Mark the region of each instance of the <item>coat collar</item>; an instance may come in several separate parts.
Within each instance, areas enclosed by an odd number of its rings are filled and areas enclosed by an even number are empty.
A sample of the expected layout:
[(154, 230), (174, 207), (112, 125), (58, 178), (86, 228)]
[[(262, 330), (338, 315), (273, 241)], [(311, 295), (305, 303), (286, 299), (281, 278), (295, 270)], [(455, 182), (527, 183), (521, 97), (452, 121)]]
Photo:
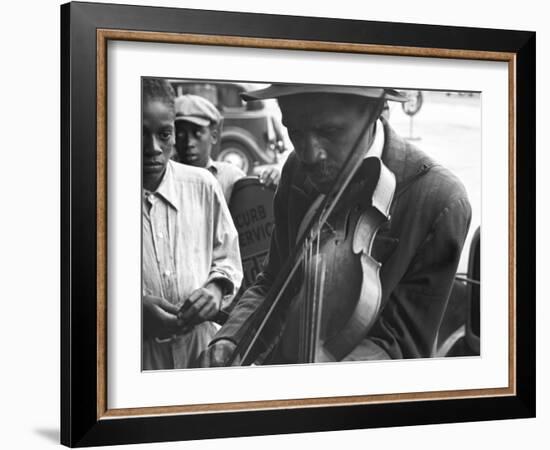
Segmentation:
[(382, 160), (387, 167), (396, 176), (396, 192), (402, 191), (409, 183), (429, 170), (435, 163), (433, 160), (397, 134), (391, 127), (385, 119), (381, 118), (384, 125), (386, 140), (382, 156)]

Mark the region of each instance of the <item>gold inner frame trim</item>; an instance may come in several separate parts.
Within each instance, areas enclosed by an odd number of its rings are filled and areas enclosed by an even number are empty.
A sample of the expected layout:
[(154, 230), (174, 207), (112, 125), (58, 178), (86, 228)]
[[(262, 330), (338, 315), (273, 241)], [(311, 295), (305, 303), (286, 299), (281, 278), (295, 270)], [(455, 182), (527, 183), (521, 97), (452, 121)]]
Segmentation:
[[(97, 420), (137, 416), (148, 416), (266, 410), (271, 409), (287, 409), (399, 402), (506, 396), (516, 395), (516, 195), (516, 133), (516, 53), (436, 48), (427, 48), (334, 42), (255, 38), (234, 36), (207, 35), (104, 29), (97, 29), (97, 206), (97, 356)], [(508, 387), (482, 389), (440, 391), (374, 395), (331, 397), (220, 403), (193, 405), (155, 406), (138, 408), (108, 409), (107, 400), (107, 222), (107, 74), (107, 44), (109, 40), (240, 47), (371, 54), (398, 56), (483, 60), (507, 62), (509, 77), (509, 229), (508, 237), (509, 255), (509, 331), (508, 353), (509, 357)]]

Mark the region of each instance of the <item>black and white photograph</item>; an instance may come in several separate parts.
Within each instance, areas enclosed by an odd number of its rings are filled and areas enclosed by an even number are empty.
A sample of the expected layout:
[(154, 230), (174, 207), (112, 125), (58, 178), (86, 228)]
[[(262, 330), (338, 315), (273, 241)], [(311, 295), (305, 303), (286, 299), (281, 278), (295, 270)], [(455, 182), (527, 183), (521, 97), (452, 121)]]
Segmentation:
[(142, 76), (141, 89), (142, 148), (141, 365), (143, 371), (221, 367), (335, 363), (480, 356), (480, 289), (482, 101), (481, 92), (402, 87), (216, 80)]
[[(61, 7), (61, 379), (61, 443), (73, 446), (166, 442), (304, 434), (310, 436), (373, 428), (365, 442), (380, 433), (379, 446), (394, 441), (394, 434), (432, 434), (438, 425), (482, 421), (484, 431), (491, 420), (528, 419), (536, 416), (535, 291), (535, 85), (535, 33), (528, 27), (494, 27), (473, 19), (468, 26), (440, 18), (402, 22), (363, 14), (349, 17), (261, 13), (75, 2)], [(485, 446), (493, 441), (448, 439), (445, 428), (438, 446)], [(328, 447), (346, 445), (337, 436)]]
[(34, 0), (5, 3), (2, 16), (2, 132), (4, 155), (2, 177), (2, 426), (0, 449), (119, 448), (131, 450), (331, 450), (358, 449), (452, 450), (546, 448), (550, 426), (549, 300), (545, 280), (550, 269), (550, 208), (546, 207), (550, 185), (550, 133), (544, 132), (550, 120), (550, 35), (544, 2), (415, 1), (365, 2), (346, 0), (335, 2), (224, 0)]

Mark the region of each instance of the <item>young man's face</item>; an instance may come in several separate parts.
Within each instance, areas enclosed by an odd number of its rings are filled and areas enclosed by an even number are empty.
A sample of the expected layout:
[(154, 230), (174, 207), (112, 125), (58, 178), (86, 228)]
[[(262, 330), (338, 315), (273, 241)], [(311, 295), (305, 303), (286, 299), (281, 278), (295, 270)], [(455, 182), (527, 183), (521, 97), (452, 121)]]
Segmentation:
[(176, 150), (181, 163), (203, 168), (206, 167), (210, 158), (212, 147), (217, 141), (217, 131), (214, 125), (208, 126), (202, 126), (184, 120), (176, 121)]
[[(372, 111), (373, 103), (364, 98), (350, 95), (328, 94), (299, 94), (278, 99), (282, 114), (283, 123), (287, 128), (298, 158), (302, 163), (307, 176), (320, 192), (327, 193), (338, 175), (354, 145), (365, 125), (365, 121)], [(372, 123), (359, 146), (365, 150), (369, 147), (373, 137), (374, 123)]]
[(151, 191), (156, 190), (161, 181), (166, 169), (174, 143), (174, 119), (175, 115), (173, 106), (170, 105), (160, 100), (153, 100), (144, 102), (142, 130), (143, 135), (142, 139), (143, 165), (143, 187)]

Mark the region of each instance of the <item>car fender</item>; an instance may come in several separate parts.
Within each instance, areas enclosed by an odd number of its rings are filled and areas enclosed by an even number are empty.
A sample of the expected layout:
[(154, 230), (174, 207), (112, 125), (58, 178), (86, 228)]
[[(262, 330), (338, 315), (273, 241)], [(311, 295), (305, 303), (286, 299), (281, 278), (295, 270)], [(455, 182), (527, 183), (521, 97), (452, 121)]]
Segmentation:
[(259, 147), (253, 135), (243, 128), (233, 127), (228, 127), (230, 128), (223, 129), (221, 135), (221, 139), (220, 152), (224, 141), (235, 141), (246, 147), (250, 152), (255, 160), (260, 164), (265, 164), (272, 161), (265, 155), (265, 151)]

